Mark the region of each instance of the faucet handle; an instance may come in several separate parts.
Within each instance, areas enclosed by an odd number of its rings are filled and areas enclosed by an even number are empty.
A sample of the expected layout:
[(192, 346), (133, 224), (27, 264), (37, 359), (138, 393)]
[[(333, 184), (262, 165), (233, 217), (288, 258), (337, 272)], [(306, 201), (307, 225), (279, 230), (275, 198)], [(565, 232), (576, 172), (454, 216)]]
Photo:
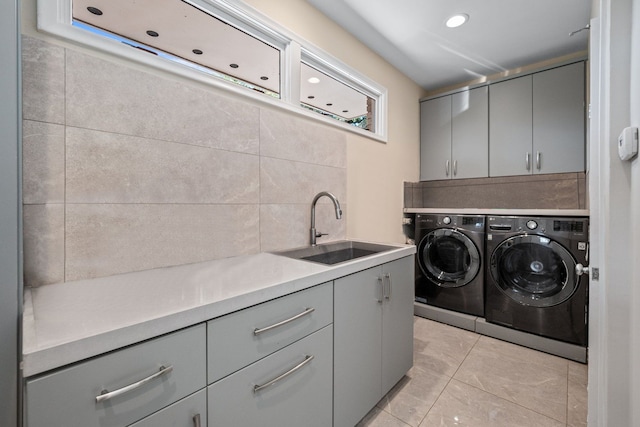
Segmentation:
[(324, 236), (329, 234), (327, 233), (325, 233), (317, 232), (315, 233), (316, 237), (319, 237)]

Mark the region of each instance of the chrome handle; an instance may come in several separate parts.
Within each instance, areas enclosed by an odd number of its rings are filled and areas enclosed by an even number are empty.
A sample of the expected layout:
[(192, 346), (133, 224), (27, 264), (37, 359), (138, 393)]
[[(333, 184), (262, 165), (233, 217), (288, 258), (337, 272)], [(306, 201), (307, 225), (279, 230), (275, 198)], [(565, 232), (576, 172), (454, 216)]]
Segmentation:
[(528, 171), (530, 170), (530, 154), (531, 153), (527, 152), (525, 158), (525, 163), (527, 172)]
[(378, 303), (382, 303), (384, 298), (384, 278), (383, 276), (379, 276), (378, 279), (378, 281), (380, 285), (379, 288), (380, 292), (379, 296), (380, 295), (377, 299)]
[(453, 165), (453, 175), (456, 176), (457, 174), (457, 160), (454, 160)]
[(253, 391), (255, 393), (276, 383), (297, 371), (310, 362), (315, 357), (312, 355), (306, 355), (304, 360), (300, 363), (295, 366), (284, 373), (269, 381), (261, 385), (254, 385)]
[(589, 275), (590, 271), (590, 270), (589, 266), (584, 266), (580, 263), (577, 263), (575, 267), (575, 272), (577, 276), (582, 276), (580, 275), (585, 274)]
[(446, 163), (446, 176), (448, 177), (450, 173), (450, 160), (447, 160)]
[(200, 414), (197, 414), (192, 418), (194, 427), (201, 427), (201, 418)]
[(388, 291), (385, 296), (386, 299), (389, 300), (391, 299), (391, 288), (392, 286), (390, 273), (386, 273), (383, 277), (387, 279), (388, 287)]
[(170, 365), (166, 367), (161, 365), (159, 371), (137, 382), (121, 388), (110, 392), (106, 389), (102, 391), (100, 395), (96, 396), (96, 404), (116, 397), (129, 392), (138, 388), (157, 378), (167, 374), (173, 371), (173, 366)]
[(296, 320), (309, 314), (315, 311), (315, 308), (307, 308), (302, 312), (290, 318), (274, 324), (263, 328), (258, 328), (254, 329), (253, 334), (256, 335), (266, 332), (270, 330), (284, 325)]
[(536, 166), (537, 170), (540, 170), (541, 168), (541, 153), (538, 151), (537, 150), (536, 157)]

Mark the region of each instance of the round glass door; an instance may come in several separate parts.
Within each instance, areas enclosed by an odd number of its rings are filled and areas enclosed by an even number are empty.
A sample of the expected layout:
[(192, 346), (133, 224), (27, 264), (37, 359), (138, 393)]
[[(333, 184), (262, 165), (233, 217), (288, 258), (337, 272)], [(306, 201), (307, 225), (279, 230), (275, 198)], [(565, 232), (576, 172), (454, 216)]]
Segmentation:
[(549, 307), (560, 303), (571, 297), (577, 287), (577, 277), (575, 273), (576, 262), (571, 254), (560, 244), (546, 237), (534, 235), (523, 235), (509, 238), (500, 244), (491, 255), (490, 268), (493, 279), (504, 294), (520, 304), (538, 307)]
[(420, 242), (418, 248), (418, 263), (423, 273), (433, 282), (439, 286), (448, 288), (464, 286), (473, 280), (479, 272), (481, 263), (479, 251), (470, 238), (454, 229), (441, 228), (430, 232)]

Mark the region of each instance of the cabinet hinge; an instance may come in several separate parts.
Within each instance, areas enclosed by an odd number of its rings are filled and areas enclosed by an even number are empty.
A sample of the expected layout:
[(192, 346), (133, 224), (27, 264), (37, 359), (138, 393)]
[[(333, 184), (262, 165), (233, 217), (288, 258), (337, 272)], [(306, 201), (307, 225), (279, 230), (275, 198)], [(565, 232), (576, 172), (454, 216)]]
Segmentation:
[(590, 267), (591, 275), (591, 280), (595, 281), (599, 281), (599, 268), (593, 267), (591, 269)]

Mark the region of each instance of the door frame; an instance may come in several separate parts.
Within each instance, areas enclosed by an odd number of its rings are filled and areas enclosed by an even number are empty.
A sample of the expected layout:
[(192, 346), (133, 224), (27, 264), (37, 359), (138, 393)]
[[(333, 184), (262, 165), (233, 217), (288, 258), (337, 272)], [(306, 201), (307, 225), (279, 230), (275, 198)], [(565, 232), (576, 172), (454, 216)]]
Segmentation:
[(3, 367), (0, 371), (0, 393), (3, 397), (0, 401), (0, 418), (5, 426), (18, 426), (20, 421), (21, 393), (21, 379), (19, 366), (21, 357), (20, 315), (22, 304), (22, 235), (21, 224), (22, 220), (21, 191), (21, 91), (20, 8), (21, 4), (19, 0), (0, 1), (0, 55), (3, 59), (0, 63), (0, 117), (0, 216), (0, 280), (0, 343), (0, 361)]

